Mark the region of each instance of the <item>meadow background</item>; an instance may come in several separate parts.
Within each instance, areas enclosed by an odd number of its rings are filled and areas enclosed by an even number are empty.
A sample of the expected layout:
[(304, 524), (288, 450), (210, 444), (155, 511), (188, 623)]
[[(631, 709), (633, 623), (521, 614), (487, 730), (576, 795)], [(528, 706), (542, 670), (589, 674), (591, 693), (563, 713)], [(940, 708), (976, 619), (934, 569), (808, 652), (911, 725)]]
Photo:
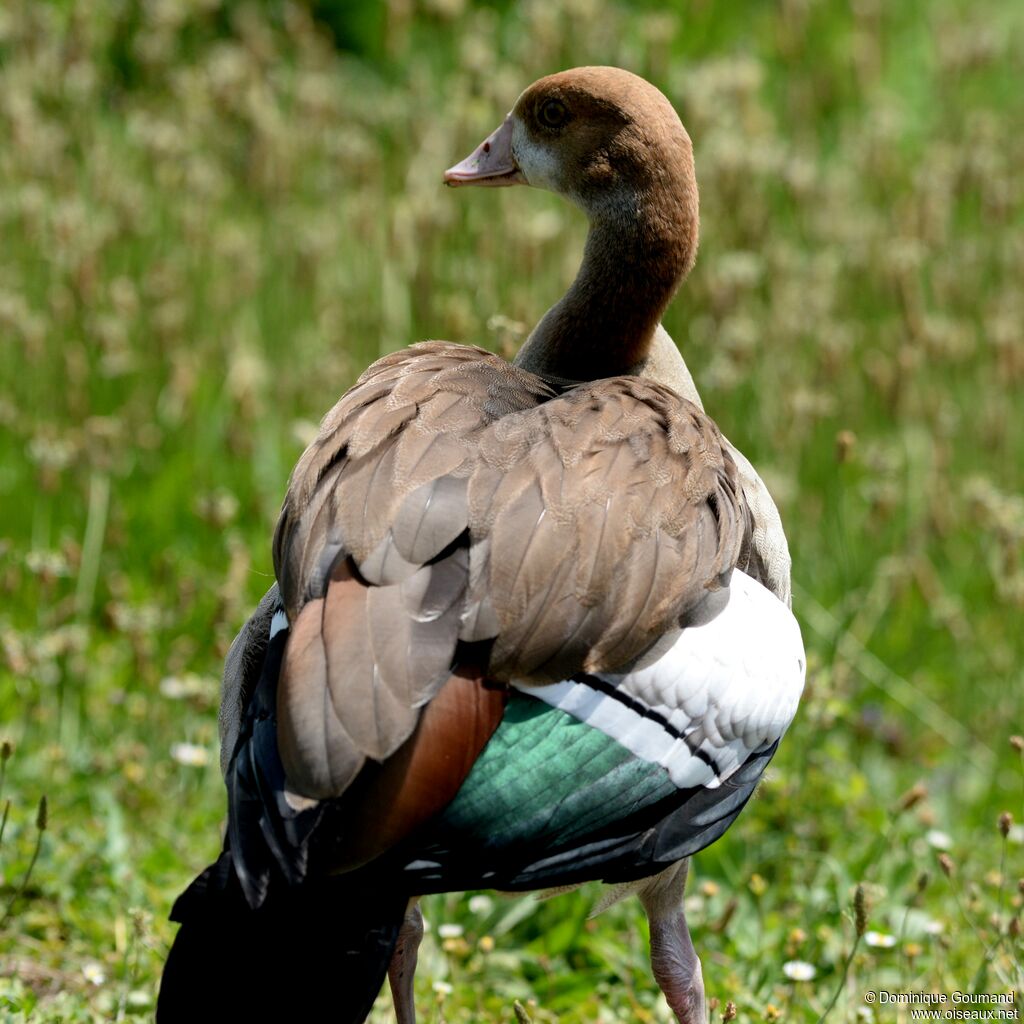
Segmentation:
[[(699, 263), (666, 317), (713, 417), (763, 472), (780, 505), (794, 554), (795, 602), (811, 658), (806, 699), (764, 785), (730, 834), (696, 859), (687, 903), (715, 1020), (815, 1022), (841, 987), (831, 1021), (895, 1021), (906, 1013), (865, 1003), (865, 990), (1004, 991), (1023, 987), (1024, 828), (1024, 627), (1024, 5), (992, 0), (806, 0), (611, 4), (597, 0), (400, 0), (364, 4), (213, 0), (6, 0), (0, 8), (0, 739), (5, 740), (0, 857), (0, 1022), (146, 1019), (174, 927), (166, 919), (173, 897), (216, 854), (224, 804), (217, 760), (218, 673), (229, 641), (271, 579), (270, 536), (289, 470), (322, 415), (368, 361), (418, 339), (440, 337), (511, 351), (572, 277), (586, 228), (575, 211), (535, 190), (446, 192), (440, 174), (495, 126), (523, 87), (539, 75), (580, 63), (617, 63), (652, 79), (675, 103), (695, 142), (704, 223)], [(597, 886), (555, 900), (433, 897), (416, 992), (426, 1024), (516, 1021), (515, 1000), (535, 1022), (669, 1021), (648, 969), (643, 914), (631, 903), (588, 921)], [(867, 898), (859, 928), (852, 905), (858, 883)]]

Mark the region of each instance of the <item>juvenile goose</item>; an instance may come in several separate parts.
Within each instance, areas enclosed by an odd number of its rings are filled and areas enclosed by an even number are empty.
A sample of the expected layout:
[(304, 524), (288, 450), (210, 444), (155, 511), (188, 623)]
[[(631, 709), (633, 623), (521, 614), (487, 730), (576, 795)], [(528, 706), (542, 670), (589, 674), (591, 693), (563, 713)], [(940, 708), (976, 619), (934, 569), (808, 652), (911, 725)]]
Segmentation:
[(362, 1022), (389, 970), (399, 1024), (413, 1023), (412, 978), (422, 923), (414, 898), (427, 893), (486, 887), (513, 890), (568, 886), (599, 878), (639, 895), (650, 918), (653, 972), (679, 1022), (704, 1021), (702, 975), (682, 910), (687, 858), (722, 835), (749, 798), (795, 712), (804, 677), (803, 643), (789, 608), (789, 557), (777, 512), (760, 479), (705, 415), (687, 369), (660, 324), (660, 316), (696, 258), (698, 203), (690, 140), (667, 100), (650, 84), (620, 69), (582, 68), (543, 78), (525, 91), (498, 130), (445, 176), (449, 185), (532, 185), (557, 191), (585, 211), (591, 227), (579, 275), (510, 364), (481, 349), (431, 341), (377, 361), (337, 403), (293, 472), (274, 540), (276, 581), (237, 638), (227, 658), (221, 714), (222, 758), (230, 809), (223, 851), (178, 900), (171, 916), (182, 923), (164, 971), (157, 1018), (162, 1022), (239, 1019)]

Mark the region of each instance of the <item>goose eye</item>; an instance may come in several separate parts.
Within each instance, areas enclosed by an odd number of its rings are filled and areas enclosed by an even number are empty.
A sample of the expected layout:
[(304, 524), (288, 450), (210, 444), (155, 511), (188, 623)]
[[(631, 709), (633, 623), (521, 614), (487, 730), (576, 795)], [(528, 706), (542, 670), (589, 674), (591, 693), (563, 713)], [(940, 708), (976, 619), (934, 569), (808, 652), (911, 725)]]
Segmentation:
[(568, 117), (568, 111), (564, 103), (559, 100), (553, 99), (545, 102), (540, 108), (538, 112), (538, 119), (545, 127), (556, 128), (562, 126), (566, 121)]

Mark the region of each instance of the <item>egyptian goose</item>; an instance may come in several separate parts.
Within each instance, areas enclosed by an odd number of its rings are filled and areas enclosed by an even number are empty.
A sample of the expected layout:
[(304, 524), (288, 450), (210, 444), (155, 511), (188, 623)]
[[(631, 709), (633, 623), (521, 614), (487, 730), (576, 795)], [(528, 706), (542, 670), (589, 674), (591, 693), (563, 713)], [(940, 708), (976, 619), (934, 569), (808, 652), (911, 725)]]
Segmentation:
[(399, 1023), (413, 1023), (412, 977), (422, 925), (415, 897), (428, 893), (487, 887), (522, 891), (602, 879), (639, 895), (650, 918), (652, 972), (680, 1022), (704, 1021), (704, 987), (682, 907), (687, 858), (722, 835), (749, 798), (791, 720), (803, 685), (804, 658), (799, 629), (789, 609), (789, 555), (774, 504), (757, 475), (704, 413), (686, 367), (660, 324), (662, 313), (695, 260), (699, 202), (690, 140), (667, 99), (643, 79), (615, 68), (579, 68), (542, 79), (526, 89), (498, 130), (444, 177), (449, 185), (533, 185), (559, 192), (587, 213), (591, 227), (580, 272), (565, 296), (543, 317), (512, 364), (481, 349), (434, 340), (373, 363), (333, 409), (292, 474), (272, 547), (277, 580), (231, 647), (225, 673), (220, 728), (230, 816), (222, 854), (177, 901), (172, 916), (182, 924), (165, 968), (157, 1015), (161, 1022), (238, 1019), (362, 1022), (389, 972)]

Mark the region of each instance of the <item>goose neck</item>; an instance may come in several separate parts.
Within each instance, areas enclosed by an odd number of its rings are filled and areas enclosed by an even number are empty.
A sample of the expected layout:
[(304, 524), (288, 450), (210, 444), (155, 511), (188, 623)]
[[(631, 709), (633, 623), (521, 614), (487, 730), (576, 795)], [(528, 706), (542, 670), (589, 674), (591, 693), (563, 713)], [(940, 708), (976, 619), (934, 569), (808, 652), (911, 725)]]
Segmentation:
[(590, 226), (580, 270), (567, 292), (544, 316), (518, 354), (516, 364), (537, 373), (573, 379), (599, 379), (626, 373), (648, 355), (662, 314), (692, 263), (696, 242), (696, 219), (687, 215), (684, 204), (659, 202), (657, 195), (640, 195), (596, 209), (590, 205)]

